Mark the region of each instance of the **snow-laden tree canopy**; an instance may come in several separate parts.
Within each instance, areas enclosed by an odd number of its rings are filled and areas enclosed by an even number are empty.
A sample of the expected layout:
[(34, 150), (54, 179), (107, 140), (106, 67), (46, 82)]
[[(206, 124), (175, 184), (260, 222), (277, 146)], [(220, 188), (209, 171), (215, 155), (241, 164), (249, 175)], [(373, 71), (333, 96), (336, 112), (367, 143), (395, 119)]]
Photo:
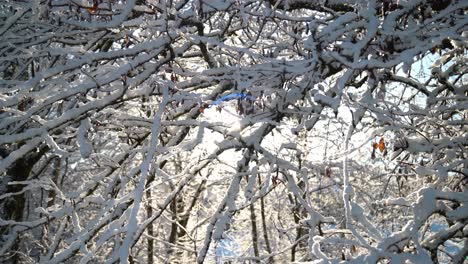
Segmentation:
[(456, 0), (385, 0), (381, 1), (295, 0), (244, 1), (240, 0), (57, 0), (23, 1), (1, 1), (0, 7), (0, 263), (220, 263), (224, 261), (262, 263), (310, 262), (315, 263), (450, 263), (463, 263), (468, 253), (468, 168), (468, 84), (467, 73), (468, 1)]

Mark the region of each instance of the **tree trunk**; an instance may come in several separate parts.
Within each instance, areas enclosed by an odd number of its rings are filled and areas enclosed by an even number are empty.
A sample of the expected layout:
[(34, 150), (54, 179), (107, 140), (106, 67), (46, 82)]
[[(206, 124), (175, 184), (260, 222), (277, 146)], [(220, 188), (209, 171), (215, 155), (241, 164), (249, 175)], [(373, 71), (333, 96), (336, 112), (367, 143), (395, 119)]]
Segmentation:
[[(147, 250), (147, 263), (149, 264), (154, 263), (154, 239), (153, 241), (154, 234), (153, 225), (151, 222), (148, 226), (147, 231), (149, 236), (147, 240), (148, 245)], [(151, 217), (153, 213), (153, 210), (151, 205), (152, 201), (152, 197), (151, 188), (148, 188), (146, 192), (147, 204), (148, 202), (146, 211), (147, 215), (147, 219)]]
[[(257, 259), (260, 256), (258, 246), (258, 235), (256, 223), (256, 218), (254, 204), (250, 204), (250, 215), (252, 230), (252, 238), (254, 253), (254, 255)], [(256, 260), (255, 263), (260, 263), (260, 261)]]
[[(271, 247), (269, 239), (267, 225), (266, 225), (265, 206), (264, 197), (261, 197), (260, 199), (262, 224), (264, 238), (267, 252), (271, 255), (272, 253)], [(274, 259), (273, 256), (271, 256), (267, 259), (267, 263), (274, 263)]]

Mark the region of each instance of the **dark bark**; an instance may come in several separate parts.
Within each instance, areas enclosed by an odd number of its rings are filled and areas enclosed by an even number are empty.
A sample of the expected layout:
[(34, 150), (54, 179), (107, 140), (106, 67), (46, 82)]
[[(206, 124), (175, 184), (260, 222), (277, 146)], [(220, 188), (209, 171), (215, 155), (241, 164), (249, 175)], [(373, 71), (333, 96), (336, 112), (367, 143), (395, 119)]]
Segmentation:
[[(154, 263), (154, 241), (152, 237), (154, 237), (154, 233), (153, 226), (152, 224), (149, 224), (147, 230), (149, 236), (147, 240), (148, 246), (147, 251), (147, 255), (148, 263)], [(152, 205), (151, 207), (152, 195), (151, 190), (149, 187), (146, 192), (147, 203), (146, 210), (147, 216), (148, 218), (152, 216), (153, 212)]]
[[(256, 220), (255, 209), (253, 204), (250, 204), (250, 216), (252, 231), (252, 241), (253, 245), (254, 255), (256, 258), (259, 258), (260, 254), (259, 255), (258, 240), (258, 233), (257, 229)], [(255, 263), (259, 263), (259, 261), (255, 261)]]
[[(7, 193), (17, 193), (22, 191), (25, 185), (17, 184), (8, 184), (11, 182), (27, 180), (34, 166), (45, 153), (49, 149), (46, 147), (42, 147), (38, 152), (30, 153), (19, 159), (7, 170), (6, 176), (3, 176), (1, 183), (0, 190), (3, 189)], [(23, 217), (26, 201), (25, 193), (19, 193), (6, 198), (0, 203), (0, 217), (5, 220), (10, 220), (19, 222), (24, 220)], [(0, 256), (0, 262), (2, 262), (2, 258), (9, 263), (20, 263), (21, 259), (19, 253), (12, 256)], [(0, 229), (0, 245), (3, 240), (8, 235), (12, 228), (11, 226), (6, 226), (1, 228)], [(19, 251), (19, 241), (16, 241), (12, 247), (11, 252)], [(2, 148), (2, 154), (10, 152), (10, 151)]]
[[(172, 201), (170, 205), (170, 211), (172, 216), (171, 219), (172, 220), (169, 238), (169, 243), (175, 245), (177, 242), (178, 237), (177, 234), (178, 227), (177, 224), (177, 195)], [(173, 247), (169, 246), (168, 253), (168, 260), (174, 251)]]
[[(267, 251), (270, 256), (272, 253), (271, 245), (270, 244), (267, 226), (266, 224), (265, 207), (264, 197), (261, 197), (260, 200), (260, 204), (261, 208), (260, 209), (262, 221), (263, 234)], [(267, 263), (273, 263), (274, 261), (273, 255), (267, 259)]]

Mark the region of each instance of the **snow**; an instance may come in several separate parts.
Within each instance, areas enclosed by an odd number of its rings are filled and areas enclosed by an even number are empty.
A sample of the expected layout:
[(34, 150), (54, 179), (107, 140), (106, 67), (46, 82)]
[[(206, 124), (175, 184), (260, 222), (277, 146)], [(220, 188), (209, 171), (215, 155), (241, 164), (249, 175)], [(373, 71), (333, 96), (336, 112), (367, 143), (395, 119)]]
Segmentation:
[(415, 170), (418, 176), (421, 177), (425, 177), (434, 175), (435, 171), (431, 169), (424, 166), (418, 166)]
[(163, 91), (163, 98), (159, 105), (158, 112), (154, 115), (153, 124), (151, 128), (151, 139), (149, 148), (143, 161), (140, 166), (140, 178), (136, 187), (133, 191), (134, 203), (126, 226), (125, 227), (126, 232), (124, 240), (120, 249), (120, 254), (119, 258), (121, 263), (128, 263), (128, 258), (133, 241), (134, 236), (138, 228), (138, 221), (137, 217), (143, 195), (146, 182), (150, 168), (150, 162), (152, 164), (158, 143), (158, 138), (161, 128), (161, 122), (164, 110), (169, 99), (167, 86)]
[(77, 141), (80, 148), (80, 153), (82, 158), (88, 158), (91, 154), (93, 150), (92, 144), (88, 141), (87, 136), (88, 131), (91, 127), (91, 124), (89, 118), (84, 118), (86, 119), (81, 120), (80, 125), (77, 132)]
[[(2, 228), (0, 262), (12, 256), (18, 262), (62, 263), (71, 261), (112, 263), (147, 262), (148, 241), (152, 239), (155, 262), (210, 262), (208, 258), (224, 256), (233, 261), (288, 262), (294, 250), (296, 262), (311, 259), (315, 263), (340, 263), (343, 255), (347, 263), (432, 263), (430, 248), (434, 249), (439, 261), (463, 261), (461, 240), (466, 232), (468, 198), (465, 185), (466, 99), (464, 82), (466, 29), (466, 1), (449, 1), (444, 9), (420, 0), (399, 1), (387, 11), (380, 1), (331, 1), (313, 3), (303, 0), (248, 2), (226, 0), (190, 1), (103, 1), (97, 11), (89, 10), (90, 1), (51, 1), (50, 5), (22, 1), (6, 2), (0, 13), (0, 133), (0, 224)], [(223, 95), (252, 93), (256, 106), (252, 115), (237, 115), (233, 103), (225, 102), (221, 114), (213, 108), (200, 111), (203, 104), (218, 101)], [(259, 254), (253, 255), (249, 208), (255, 208), (257, 225)], [(25, 208), (17, 220), (4, 208), (12, 201)], [(172, 231), (178, 236), (183, 229), (187, 233), (173, 245), (166, 241)], [(385, 138), (384, 152), (371, 145)], [(108, 42), (114, 42), (107, 52), (101, 47)]]
[(250, 200), (251, 199), (253, 195), (255, 190), (254, 190), (257, 179), (257, 171), (258, 169), (255, 165), (254, 169), (253, 167), (251, 173), (248, 177), (248, 181), (244, 191), (244, 197), (248, 200)]
[(217, 246), (215, 250), (216, 257), (218, 258), (218, 257), (222, 259), (227, 259), (235, 257), (238, 253), (237, 252), (238, 245), (236, 243), (232, 238), (227, 237), (220, 240), (219, 241)]
[(54, 140), (49, 134), (45, 134), (44, 137), (44, 139), (47, 144), (50, 148), (54, 150), (54, 153), (61, 157), (65, 157), (69, 156), (69, 153), (60, 148)]

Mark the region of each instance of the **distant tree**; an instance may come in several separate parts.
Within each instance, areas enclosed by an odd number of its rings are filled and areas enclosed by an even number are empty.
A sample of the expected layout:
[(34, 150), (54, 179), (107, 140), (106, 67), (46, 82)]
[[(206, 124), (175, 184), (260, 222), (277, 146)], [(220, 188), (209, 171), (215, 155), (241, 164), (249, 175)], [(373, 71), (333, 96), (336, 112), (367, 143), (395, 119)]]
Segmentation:
[(445, 262), (462, 263), (468, 255), (467, 228), (467, 148), (468, 90), (466, 49), (467, 37), (466, 0), (422, 1), (418, 0), (350, 1), (271, 0), (263, 1), (205, 0), (94, 0), (5, 1), (0, 7), (0, 263), (124, 263), (263, 262), (364, 263), (410, 262), (414, 263)]

